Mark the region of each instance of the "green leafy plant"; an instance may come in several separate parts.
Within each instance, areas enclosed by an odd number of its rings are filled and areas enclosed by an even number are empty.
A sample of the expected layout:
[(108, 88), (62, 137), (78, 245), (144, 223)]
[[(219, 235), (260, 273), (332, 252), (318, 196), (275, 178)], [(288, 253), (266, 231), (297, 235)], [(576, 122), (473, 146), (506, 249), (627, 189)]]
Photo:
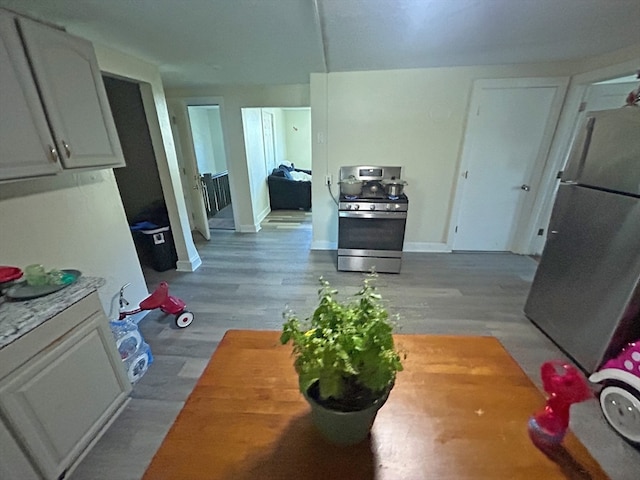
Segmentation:
[(293, 343), (294, 365), (299, 377), (300, 390), (304, 393), (316, 389), (316, 397), (328, 407), (346, 411), (364, 408), (393, 386), (397, 372), (403, 370), (400, 354), (395, 347), (392, 334), (394, 326), (371, 279), (366, 278), (361, 289), (353, 299), (342, 302), (336, 299), (338, 292), (324, 279), (320, 278), (321, 287), (318, 292), (319, 303), (312, 316), (301, 322), (294, 313), (288, 310), (283, 315), (285, 320), (280, 340), (282, 344)]

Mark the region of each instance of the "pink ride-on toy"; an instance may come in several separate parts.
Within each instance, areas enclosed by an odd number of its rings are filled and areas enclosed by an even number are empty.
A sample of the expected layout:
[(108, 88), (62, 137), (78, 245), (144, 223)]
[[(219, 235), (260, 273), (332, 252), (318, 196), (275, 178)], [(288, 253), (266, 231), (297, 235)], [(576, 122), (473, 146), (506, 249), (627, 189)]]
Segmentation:
[(601, 408), (607, 421), (617, 433), (633, 444), (640, 445), (640, 340), (627, 345), (616, 357), (607, 361), (594, 373), (588, 378), (591, 382), (604, 384), (599, 396)]
[(175, 323), (178, 328), (187, 328), (193, 321), (194, 317), (193, 313), (185, 309), (186, 303), (177, 297), (169, 295), (168, 291), (169, 285), (163, 281), (158, 286), (152, 294), (151, 294), (139, 304), (139, 308), (128, 311), (123, 310), (124, 306), (130, 304), (124, 297), (124, 290), (129, 284), (124, 285), (120, 290), (120, 307), (119, 320), (122, 320), (128, 316), (136, 314), (145, 311), (159, 309), (165, 313), (175, 315)]

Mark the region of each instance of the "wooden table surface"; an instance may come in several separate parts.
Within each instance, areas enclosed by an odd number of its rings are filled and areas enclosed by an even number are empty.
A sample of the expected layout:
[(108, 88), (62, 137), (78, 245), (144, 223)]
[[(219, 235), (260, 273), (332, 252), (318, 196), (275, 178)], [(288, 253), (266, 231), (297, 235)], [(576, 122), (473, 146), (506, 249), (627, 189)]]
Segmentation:
[(573, 434), (569, 432), (561, 449), (551, 457), (544, 454), (531, 443), (527, 433), (527, 421), (530, 415), (544, 404), (544, 397), (494, 337), (396, 335), (396, 344), (406, 351), (405, 370), (399, 374), (388, 401), (378, 414), (370, 438), (355, 446), (339, 447), (327, 443), (311, 424), (308, 407), (298, 389), (290, 346), (279, 345), (279, 331), (228, 331), (145, 474), (145, 480), (282, 479), (350, 479), (402, 480), (447, 479), (603, 479), (608, 477)]

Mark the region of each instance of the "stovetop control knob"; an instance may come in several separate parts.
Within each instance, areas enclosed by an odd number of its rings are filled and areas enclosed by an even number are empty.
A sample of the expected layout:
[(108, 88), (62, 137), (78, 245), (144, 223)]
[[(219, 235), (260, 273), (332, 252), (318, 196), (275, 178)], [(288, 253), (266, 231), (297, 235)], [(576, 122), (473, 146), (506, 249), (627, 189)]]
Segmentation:
[(346, 204), (346, 208), (347, 210), (351, 210), (352, 209), (352, 205), (350, 204)]
[(371, 204), (369, 207), (369, 209), (373, 211), (374, 209), (375, 211), (375, 204)]
[(356, 204), (353, 206), (355, 210), (359, 210), (360, 206), (359, 204)]
[(387, 211), (391, 210), (391, 206), (390, 204), (386, 204), (386, 209)]
[(400, 204), (395, 204), (395, 209), (397, 210), (401, 208)]

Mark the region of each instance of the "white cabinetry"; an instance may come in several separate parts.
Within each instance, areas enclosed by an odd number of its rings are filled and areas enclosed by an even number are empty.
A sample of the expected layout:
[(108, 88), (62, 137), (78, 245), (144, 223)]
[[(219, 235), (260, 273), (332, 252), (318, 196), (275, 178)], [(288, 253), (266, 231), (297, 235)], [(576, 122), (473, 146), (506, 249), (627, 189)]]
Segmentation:
[[(131, 388), (115, 345), (114, 338), (95, 292), (1, 350), (0, 355), (0, 412), (6, 427), (20, 445), (24, 458), (30, 459), (34, 469), (45, 479), (56, 479), (65, 474), (83, 452), (99, 435), (107, 424), (125, 403)], [(17, 463), (15, 468), (25, 466)]]
[(55, 143), (49, 129), (33, 78), (16, 28), (14, 19), (0, 11), (0, 179), (17, 178), (53, 174), (62, 170), (55, 149)]
[(124, 158), (93, 48), (90, 42), (45, 25), (0, 10), (0, 112), (0, 179), (11, 179), (50, 174), (65, 169), (91, 169), (124, 166)]

